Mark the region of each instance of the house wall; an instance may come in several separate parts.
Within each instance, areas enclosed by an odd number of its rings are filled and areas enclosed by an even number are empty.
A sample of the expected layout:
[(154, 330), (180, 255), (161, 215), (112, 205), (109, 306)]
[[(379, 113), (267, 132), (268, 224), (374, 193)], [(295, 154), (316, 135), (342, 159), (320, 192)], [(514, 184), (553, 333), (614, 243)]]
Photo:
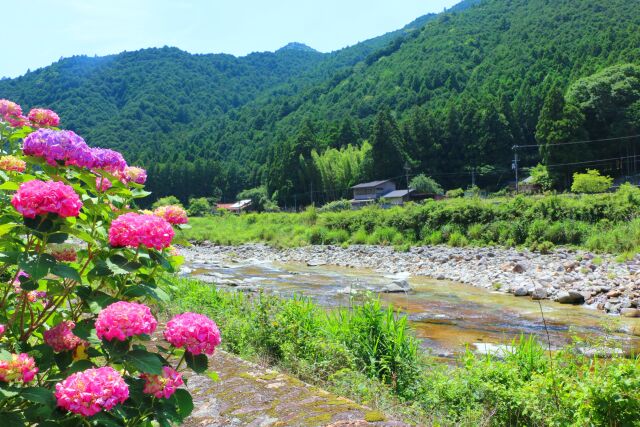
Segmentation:
[(374, 188), (362, 188), (354, 189), (354, 199), (358, 200), (379, 198), (392, 191), (396, 190), (396, 186), (395, 183), (389, 181), (381, 184)]

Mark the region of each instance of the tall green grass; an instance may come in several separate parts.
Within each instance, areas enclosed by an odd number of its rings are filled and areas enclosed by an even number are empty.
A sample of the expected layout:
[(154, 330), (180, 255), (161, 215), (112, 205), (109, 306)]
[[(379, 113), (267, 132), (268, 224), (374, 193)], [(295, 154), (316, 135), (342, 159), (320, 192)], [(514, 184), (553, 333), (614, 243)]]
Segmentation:
[(252, 242), (265, 242), (278, 247), (292, 247), (312, 244), (323, 245), (375, 244), (402, 247), (417, 245), (446, 244), (453, 246), (481, 245), (526, 246), (534, 249), (547, 250), (555, 245), (569, 245), (596, 251), (614, 253), (637, 252), (640, 242), (640, 189), (626, 184), (615, 193), (579, 196), (573, 195), (558, 195), (489, 199), (453, 199), (427, 202), (388, 209), (371, 206), (357, 211), (319, 212), (313, 207), (302, 213), (272, 213), (217, 216), (191, 219), (192, 229), (184, 231), (184, 238), (226, 245), (235, 245)]
[(608, 360), (589, 359), (576, 353), (571, 347), (550, 356), (534, 338), (521, 337), (500, 358), (493, 356), (477, 356), (469, 351), (452, 365), (437, 363), (422, 351), (405, 317), (397, 314), (391, 307), (383, 308), (377, 300), (366, 299), (347, 308), (327, 311), (302, 296), (289, 299), (263, 294), (250, 295), (219, 290), (209, 285), (190, 280), (171, 278), (170, 292), (174, 294), (169, 311), (176, 312), (191, 310), (201, 312), (213, 317), (221, 328), (224, 348), (246, 358), (266, 361), (306, 380), (387, 412), (395, 413), (418, 425), (464, 426), (631, 426), (638, 425), (640, 410), (640, 359), (618, 357)]

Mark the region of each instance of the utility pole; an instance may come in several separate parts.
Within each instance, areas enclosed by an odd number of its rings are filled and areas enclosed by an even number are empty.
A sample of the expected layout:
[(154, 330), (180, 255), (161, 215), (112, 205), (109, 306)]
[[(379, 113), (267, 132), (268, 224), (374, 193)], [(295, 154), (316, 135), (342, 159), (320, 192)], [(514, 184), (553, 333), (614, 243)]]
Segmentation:
[(404, 168), (405, 172), (406, 180), (406, 188), (409, 189), (409, 175), (410, 167), (408, 163), (409, 162), (405, 162)]
[(516, 194), (520, 193), (519, 192), (518, 168), (518, 152), (517, 154), (518, 145), (514, 145), (512, 149), (514, 150), (514, 159), (512, 164), (512, 168), (515, 172), (516, 187)]

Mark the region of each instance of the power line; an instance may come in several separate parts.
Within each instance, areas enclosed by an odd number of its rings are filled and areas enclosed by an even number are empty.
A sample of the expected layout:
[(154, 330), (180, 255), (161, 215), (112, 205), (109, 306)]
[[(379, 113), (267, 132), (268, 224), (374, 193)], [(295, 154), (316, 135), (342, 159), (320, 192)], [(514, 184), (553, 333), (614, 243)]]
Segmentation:
[[(578, 141), (559, 143), (555, 143), (547, 145), (549, 147), (553, 147), (571, 145), (583, 144), (597, 142), (604, 142), (636, 138), (640, 137), (640, 135), (633, 135), (629, 136), (620, 137), (590, 140)], [(538, 144), (530, 144), (528, 145), (517, 145), (514, 147), (521, 148), (539, 148), (545, 146)]]
[(546, 166), (547, 168), (554, 167), (568, 166), (585, 164), (602, 163), (612, 161), (623, 160), (636, 158), (639, 156), (627, 156), (625, 157), (618, 157), (606, 159), (599, 159), (588, 161), (568, 163), (549, 165)]

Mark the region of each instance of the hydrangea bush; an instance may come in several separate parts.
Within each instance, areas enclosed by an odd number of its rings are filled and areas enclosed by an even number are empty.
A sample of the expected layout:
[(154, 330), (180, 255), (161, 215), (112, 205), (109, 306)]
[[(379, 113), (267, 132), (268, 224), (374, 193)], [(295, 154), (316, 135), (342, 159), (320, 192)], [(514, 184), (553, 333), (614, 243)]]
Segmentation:
[(113, 150), (91, 147), (78, 135), (71, 131), (57, 129), (60, 119), (55, 112), (44, 109), (32, 109), (25, 117), (20, 106), (8, 100), (0, 100), (0, 419), (4, 425), (35, 425), (166, 426), (180, 424), (193, 408), (192, 398), (186, 388), (185, 368), (200, 373), (207, 371), (207, 355), (212, 355), (220, 341), (220, 333), (214, 321), (197, 313), (182, 313), (162, 327), (151, 309), (168, 297), (158, 285), (163, 272), (174, 272), (182, 260), (172, 245), (177, 230), (188, 222), (185, 210), (178, 206), (163, 207), (153, 212), (136, 210), (136, 200), (149, 194), (145, 192), (146, 170), (128, 165), (121, 154)]

